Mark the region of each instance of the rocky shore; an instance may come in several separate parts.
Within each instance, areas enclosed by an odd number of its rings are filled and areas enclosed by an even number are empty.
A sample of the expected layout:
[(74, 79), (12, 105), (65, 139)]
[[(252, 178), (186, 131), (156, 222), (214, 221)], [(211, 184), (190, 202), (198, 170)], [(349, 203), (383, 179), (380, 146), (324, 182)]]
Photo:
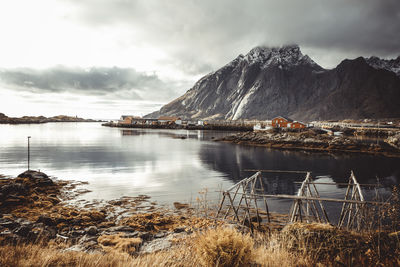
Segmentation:
[(0, 113), (0, 124), (35, 124), (53, 122), (98, 122), (100, 121), (89, 119), (85, 119), (77, 117), (73, 117), (69, 116), (61, 115), (51, 117), (37, 116), (24, 116), (19, 118), (15, 117), (9, 117), (2, 113)]
[(148, 196), (126, 197), (100, 204), (87, 205), (78, 208), (77, 205), (68, 205), (68, 201), (78, 194), (74, 190), (76, 184), (64, 181), (54, 181), (42, 172), (32, 171), (27, 171), (14, 178), (6, 178), (0, 179), (0, 245), (11, 244), (45, 242), (59, 242), (67, 244), (66, 251), (103, 252), (111, 251), (147, 253), (170, 248), (177, 240), (186, 236), (199, 229), (219, 225), (213, 220), (194, 216), (193, 211), (186, 205), (176, 203), (176, 210), (165, 209), (150, 201)]
[(239, 133), (214, 140), (240, 144), (260, 146), (277, 149), (298, 150), (320, 152), (351, 153), (358, 153), (379, 154), (389, 156), (400, 156), (400, 152), (399, 139), (397, 135), (377, 142), (363, 142), (362, 140), (347, 136), (333, 136), (317, 130), (293, 131), (282, 131), (273, 130), (269, 131), (247, 132)]

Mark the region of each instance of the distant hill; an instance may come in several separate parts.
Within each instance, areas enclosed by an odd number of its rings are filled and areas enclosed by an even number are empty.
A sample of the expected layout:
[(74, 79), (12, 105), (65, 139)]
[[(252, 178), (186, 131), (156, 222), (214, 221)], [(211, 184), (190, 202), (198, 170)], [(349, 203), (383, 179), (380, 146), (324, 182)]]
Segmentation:
[(189, 90), (182, 96), (165, 105), (158, 111), (147, 115), (146, 117), (171, 116), (178, 116), (189, 119), (270, 119), (278, 115), (290, 117), (294, 119), (307, 121), (316, 120), (344, 119), (379, 118), (400, 118), (400, 57), (392, 60), (386, 60), (373, 57), (367, 59), (360, 57), (353, 60), (343, 60), (336, 68), (329, 70), (323, 68), (316, 63), (308, 56), (301, 53), (298, 45), (278, 47), (255, 47), (245, 56), (241, 55), (218, 70), (203, 77)]
[(2, 113), (0, 113), (0, 124), (22, 124), (37, 123), (58, 122), (96, 122), (96, 120), (89, 119), (85, 119), (77, 117), (61, 115), (51, 117), (37, 116), (25, 116), (17, 118), (18, 117), (9, 117)]

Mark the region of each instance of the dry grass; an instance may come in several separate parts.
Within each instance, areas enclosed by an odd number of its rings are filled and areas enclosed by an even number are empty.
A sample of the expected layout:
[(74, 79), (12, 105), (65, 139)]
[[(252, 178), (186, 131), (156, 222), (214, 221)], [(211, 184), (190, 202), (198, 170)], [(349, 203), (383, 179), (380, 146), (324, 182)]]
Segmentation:
[(117, 234), (113, 235), (103, 235), (98, 238), (98, 242), (104, 251), (109, 252), (115, 252), (132, 254), (137, 251), (137, 249), (142, 243), (143, 242), (141, 238), (124, 238), (123, 239), (122, 234)]
[(254, 240), (248, 235), (244, 235), (233, 229), (227, 228), (218, 228), (209, 230), (202, 234), (199, 234), (196, 241), (196, 254), (200, 262), (204, 266), (244, 266), (249, 265), (253, 257), (254, 251)]
[(257, 233), (252, 236), (240, 233), (236, 229), (219, 227), (190, 235), (185, 239), (178, 240), (176, 245), (168, 250), (147, 254), (139, 254), (135, 251), (142, 241), (138, 238), (124, 238), (118, 235), (101, 236), (98, 240), (100, 245), (103, 249), (103, 253), (91, 253), (64, 251), (65, 247), (52, 243), (45, 245), (24, 244), (15, 246), (9, 245), (0, 246), (0, 266), (134, 266), (293, 266), (400, 266), (400, 242), (398, 238), (398, 233), (389, 234), (381, 232), (362, 234), (340, 230), (333, 226), (321, 224), (303, 224), (297, 223), (289, 225), (282, 231), (267, 235), (263, 233)]
[(160, 211), (155, 212), (141, 213), (135, 214), (129, 217), (122, 220), (121, 224), (129, 226), (134, 228), (139, 231), (147, 231), (153, 233), (163, 230), (173, 231), (175, 229), (181, 227), (185, 227), (189, 231), (195, 231), (199, 229), (206, 229), (210, 227), (214, 227), (222, 224), (222, 222), (211, 219), (200, 217), (195, 216), (190, 213), (184, 213), (183, 215), (173, 214), (167, 214)]
[(91, 254), (82, 252), (67, 252), (49, 247), (45, 247), (38, 245), (21, 245), (19, 246), (0, 246), (0, 266), (9, 267), (14, 267), (19, 266), (23, 267), (34, 266), (42, 266), (44, 267), (57, 266), (96, 267), (123, 266), (199, 266), (199, 264), (189, 249), (185, 245), (172, 250), (149, 254), (144, 255), (132, 256), (126, 253), (108, 253), (104, 254), (96, 253)]

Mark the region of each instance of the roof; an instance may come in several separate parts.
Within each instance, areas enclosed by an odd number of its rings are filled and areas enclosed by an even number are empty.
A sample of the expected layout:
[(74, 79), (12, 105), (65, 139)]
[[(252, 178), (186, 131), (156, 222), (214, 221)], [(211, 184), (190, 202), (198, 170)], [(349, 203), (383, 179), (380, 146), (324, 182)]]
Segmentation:
[(131, 115), (122, 115), (121, 118), (123, 120), (127, 118), (138, 119), (142, 117)]
[(178, 117), (166, 116), (162, 116), (157, 119), (159, 120), (164, 120), (173, 121), (181, 119)]
[(293, 121), (293, 123), (299, 123), (305, 125), (306, 125), (308, 124), (300, 121)]
[(289, 118), (281, 116), (276, 116), (278, 117), (274, 117), (272, 120), (279, 118), (285, 119), (285, 120), (289, 122), (293, 122), (293, 120)]

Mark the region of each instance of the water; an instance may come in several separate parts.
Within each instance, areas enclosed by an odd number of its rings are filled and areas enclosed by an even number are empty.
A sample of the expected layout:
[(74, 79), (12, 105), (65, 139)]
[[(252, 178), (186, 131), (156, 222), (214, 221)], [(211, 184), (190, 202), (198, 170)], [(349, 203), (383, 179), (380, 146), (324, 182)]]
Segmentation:
[[(31, 136), (31, 169), (39, 169), (47, 174), (61, 179), (85, 181), (90, 183), (85, 187), (92, 191), (80, 197), (86, 199), (115, 199), (123, 196), (150, 195), (152, 199), (162, 203), (183, 202), (195, 202), (199, 192), (207, 188), (209, 200), (218, 200), (219, 193), (215, 192), (222, 188), (226, 189), (241, 179), (253, 173), (246, 169), (302, 170), (312, 171), (313, 177), (322, 182), (347, 182), (352, 169), (360, 183), (376, 183), (377, 176), (386, 187), (399, 183), (400, 171), (400, 158), (388, 158), (379, 156), (312, 153), (272, 150), (265, 148), (214, 142), (213, 139), (230, 133), (211, 131), (202, 131), (141, 129), (123, 129), (103, 127), (98, 123), (49, 123), (26, 125), (0, 125), (0, 174), (15, 176), (27, 169), (27, 136)], [(295, 194), (299, 187), (295, 182), (301, 182), (304, 178), (305, 174), (264, 173), (264, 179), (269, 193), (284, 194)], [(343, 186), (334, 186), (319, 185), (318, 189), (321, 195), (327, 197), (343, 197), (345, 190)], [(271, 210), (285, 212), (291, 202), (287, 200), (275, 200), (270, 202)], [(375, 192), (366, 190), (367, 197), (372, 198)], [(381, 193), (387, 194), (387, 190), (381, 189)]]

